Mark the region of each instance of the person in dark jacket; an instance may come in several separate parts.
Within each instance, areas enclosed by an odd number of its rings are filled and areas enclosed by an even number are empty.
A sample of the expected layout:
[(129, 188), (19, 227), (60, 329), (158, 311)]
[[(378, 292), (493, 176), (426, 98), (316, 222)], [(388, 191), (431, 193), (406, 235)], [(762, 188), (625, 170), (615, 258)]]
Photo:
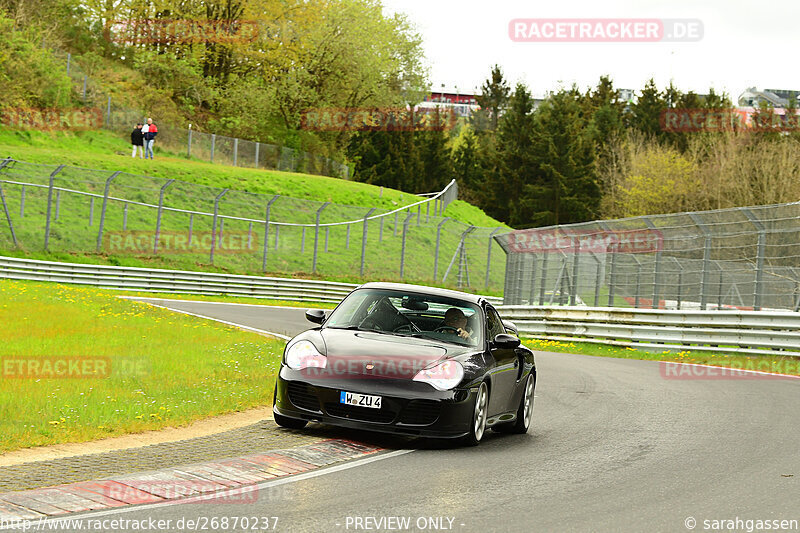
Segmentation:
[(144, 136), (142, 130), (143, 124), (138, 123), (134, 129), (131, 133), (131, 142), (133, 149), (132, 157), (135, 158), (137, 153), (138, 148), (140, 158), (144, 157), (143, 156), (144, 150)]
[(149, 154), (150, 160), (154, 159), (153, 154), (153, 147), (154, 141), (158, 133), (158, 128), (153, 122), (151, 118), (147, 118), (147, 131), (144, 135), (145, 149), (145, 159), (147, 159)]

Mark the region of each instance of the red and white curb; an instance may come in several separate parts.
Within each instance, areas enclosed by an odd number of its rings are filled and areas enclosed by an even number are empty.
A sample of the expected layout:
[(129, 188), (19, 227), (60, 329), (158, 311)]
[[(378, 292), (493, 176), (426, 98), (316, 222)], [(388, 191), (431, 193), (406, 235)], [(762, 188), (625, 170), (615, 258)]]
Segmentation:
[(306, 473), (336, 463), (358, 459), (384, 449), (339, 438), (299, 447), (179, 467), (140, 474), (123, 475), (103, 480), (73, 483), (47, 488), (0, 494), (0, 523), (24, 520), (36, 520), (84, 511), (110, 509), (139, 504), (153, 504), (180, 500), (188, 502), (209, 503), (252, 503), (258, 500), (259, 492), (257, 485), (264, 482)]

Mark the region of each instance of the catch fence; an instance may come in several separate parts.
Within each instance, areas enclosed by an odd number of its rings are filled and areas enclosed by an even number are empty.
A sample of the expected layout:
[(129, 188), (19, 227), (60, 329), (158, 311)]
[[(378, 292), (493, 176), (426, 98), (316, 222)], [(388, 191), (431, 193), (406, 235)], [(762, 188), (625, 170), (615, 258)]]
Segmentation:
[(504, 291), (505, 305), (573, 305), (673, 309), (800, 310), (800, 202), (786, 204), (638, 217), (515, 231), (495, 238), (508, 255)]

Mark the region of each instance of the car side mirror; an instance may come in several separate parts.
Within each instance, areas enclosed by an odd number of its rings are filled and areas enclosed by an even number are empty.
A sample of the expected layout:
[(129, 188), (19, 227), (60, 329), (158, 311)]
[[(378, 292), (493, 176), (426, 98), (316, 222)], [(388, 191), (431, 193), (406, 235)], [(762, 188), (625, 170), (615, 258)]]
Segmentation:
[(512, 335), (506, 334), (499, 334), (494, 337), (493, 342), (494, 347), (501, 349), (513, 349), (518, 347), (521, 343), (520, 339)]
[(306, 311), (305, 315), (308, 321), (318, 324), (322, 324), (326, 318), (324, 311), (319, 309), (310, 309)]
[(508, 320), (503, 320), (502, 322), (507, 332), (513, 335), (518, 335), (518, 327), (512, 322)]

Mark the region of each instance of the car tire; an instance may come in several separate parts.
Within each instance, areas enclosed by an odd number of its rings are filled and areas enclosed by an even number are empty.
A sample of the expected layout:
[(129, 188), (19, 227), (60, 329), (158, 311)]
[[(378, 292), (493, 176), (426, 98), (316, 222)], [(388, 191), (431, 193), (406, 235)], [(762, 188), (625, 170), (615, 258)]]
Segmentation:
[(517, 411), (515, 421), (510, 423), (497, 425), (492, 427), (493, 431), (508, 433), (523, 434), (528, 432), (533, 413), (534, 401), (535, 381), (534, 374), (530, 373), (526, 379), (522, 397)]
[(471, 419), (469, 434), (464, 437), (463, 442), (464, 446), (474, 446), (478, 445), (485, 434), (486, 430), (486, 425), (489, 401), (489, 392), (486, 383), (482, 382), (475, 397), (475, 402), (473, 408), (473, 413)]

